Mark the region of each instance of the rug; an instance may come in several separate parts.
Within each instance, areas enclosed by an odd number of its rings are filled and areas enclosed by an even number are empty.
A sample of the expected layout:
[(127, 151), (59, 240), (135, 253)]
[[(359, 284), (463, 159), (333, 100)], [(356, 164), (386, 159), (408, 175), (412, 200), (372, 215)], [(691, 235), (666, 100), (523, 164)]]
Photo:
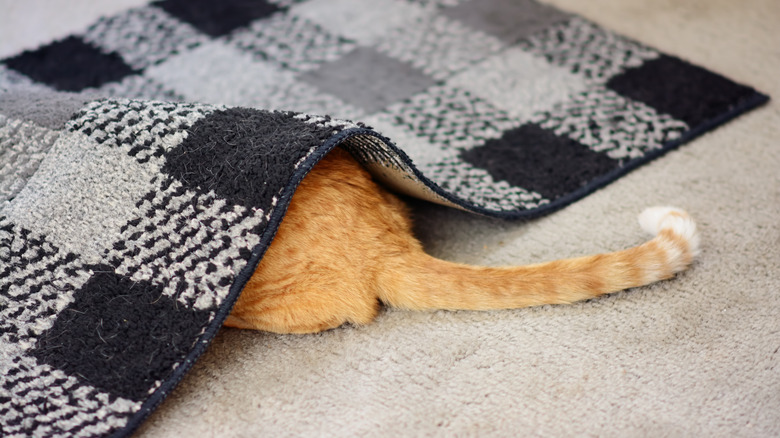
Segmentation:
[(0, 300), (0, 381), (0, 424), (3, 436), (124, 436), (132, 432), (179, 382), (213, 337), (272, 238), (298, 182), (324, 154), (337, 145), (348, 149), (380, 180), (399, 192), (484, 214), (513, 219), (544, 214), (576, 200), (651, 159), (767, 100), (766, 95), (693, 65), (614, 34), (579, 17), (530, 1), (463, 1), (371, 2), (310, 0), (244, 3), (163, 1), (101, 19), (86, 31), (0, 61)]

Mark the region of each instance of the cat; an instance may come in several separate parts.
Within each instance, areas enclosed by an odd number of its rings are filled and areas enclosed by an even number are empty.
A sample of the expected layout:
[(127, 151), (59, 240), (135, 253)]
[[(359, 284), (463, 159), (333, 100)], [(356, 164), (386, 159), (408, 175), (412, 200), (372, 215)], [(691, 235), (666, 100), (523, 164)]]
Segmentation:
[(304, 179), (294, 195), (276, 236), (225, 321), (225, 326), (281, 333), (312, 333), (338, 327), (346, 323), (369, 324), (378, 314), (381, 304), (413, 310), (479, 310), (518, 308), (535, 305), (569, 303), (666, 279), (687, 268), (697, 254), (699, 242), (696, 225), (686, 212), (668, 207), (656, 207), (645, 210), (640, 216), (640, 226), (657, 236), (643, 244), (623, 251), (517, 267), (477, 267), (440, 260), (425, 253), (421, 244), (413, 235), (409, 211), (404, 202), (373, 181), (371, 175), (344, 150), (336, 148), (324, 157)]

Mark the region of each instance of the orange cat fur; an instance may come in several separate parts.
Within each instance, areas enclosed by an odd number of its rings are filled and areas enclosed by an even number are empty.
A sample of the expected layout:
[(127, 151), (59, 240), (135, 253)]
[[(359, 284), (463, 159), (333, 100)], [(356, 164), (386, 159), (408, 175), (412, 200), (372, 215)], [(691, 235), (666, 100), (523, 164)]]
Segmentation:
[(345, 323), (368, 324), (377, 315), (381, 303), (395, 307), (418, 310), (447, 309), (479, 310), (517, 308), (545, 304), (569, 303), (666, 279), (688, 267), (698, 250), (698, 238), (694, 221), (683, 211), (662, 207), (648, 209), (640, 215), (640, 225), (657, 236), (641, 245), (622, 251), (518, 267), (476, 267), (439, 260), (425, 253), (413, 234), (407, 208), (402, 201), (376, 184), (368, 173), (345, 151), (338, 148), (327, 155), (305, 178), (296, 192), (276, 236), (225, 322), (226, 326), (284, 333), (310, 333), (337, 327)]

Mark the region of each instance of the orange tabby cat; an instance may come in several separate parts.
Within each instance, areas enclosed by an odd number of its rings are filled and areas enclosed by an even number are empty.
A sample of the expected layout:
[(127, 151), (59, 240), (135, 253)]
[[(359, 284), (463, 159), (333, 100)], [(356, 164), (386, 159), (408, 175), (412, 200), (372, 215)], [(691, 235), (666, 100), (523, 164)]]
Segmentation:
[(240, 296), (224, 325), (282, 333), (310, 333), (337, 327), (345, 323), (368, 324), (377, 314), (381, 304), (416, 310), (451, 309), (481, 310), (514, 308), (555, 303), (569, 303), (666, 279), (687, 268), (699, 249), (695, 222), (684, 212), (670, 208), (657, 207), (646, 210), (640, 217), (642, 227), (655, 234), (655, 238), (639, 246), (618, 252), (518, 267), (474, 267), (440, 260), (426, 254), (413, 236), (408, 211), (402, 201), (373, 182), (370, 174), (345, 151), (338, 148), (327, 155), (301, 183), (273, 242)]

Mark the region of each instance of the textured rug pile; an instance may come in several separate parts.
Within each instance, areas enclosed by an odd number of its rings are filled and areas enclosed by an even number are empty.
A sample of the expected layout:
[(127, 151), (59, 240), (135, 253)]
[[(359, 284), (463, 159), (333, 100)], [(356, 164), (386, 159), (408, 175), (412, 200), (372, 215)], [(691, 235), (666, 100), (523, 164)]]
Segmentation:
[(0, 64), (0, 429), (2, 436), (87, 436), (131, 433), (157, 407), (207, 347), (270, 242), (298, 183), (322, 156), (335, 146), (345, 147), (381, 181), (401, 193), (487, 215), (510, 218), (538, 216), (571, 203), (657, 156), (767, 101), (767, 97), (749, 87), (610, 32), (587, 20), (532, 1), (276, 1), (160, 1), (102, 18), (82, 32), (3, 59)]

